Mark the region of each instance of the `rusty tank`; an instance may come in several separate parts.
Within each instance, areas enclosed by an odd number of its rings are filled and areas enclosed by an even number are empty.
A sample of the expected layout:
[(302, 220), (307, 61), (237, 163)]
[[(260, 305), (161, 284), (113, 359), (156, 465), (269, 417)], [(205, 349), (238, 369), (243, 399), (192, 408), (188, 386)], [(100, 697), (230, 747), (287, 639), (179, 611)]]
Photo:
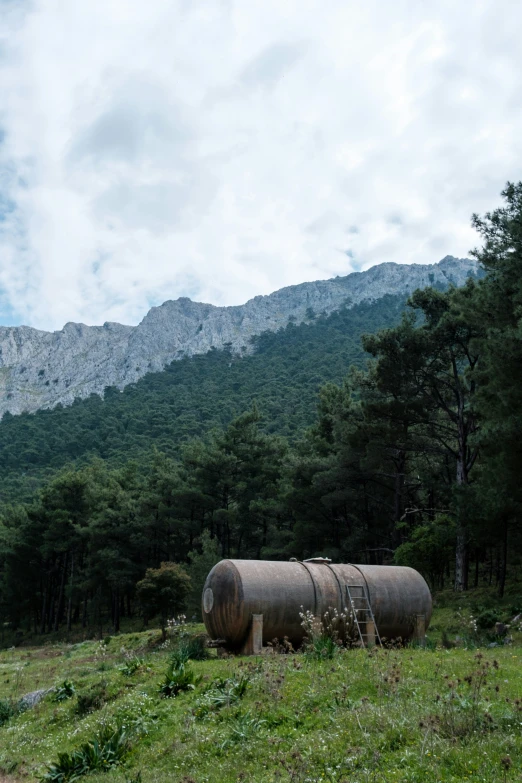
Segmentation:
[(232, 650), (241, 648), (248, 634), (253, 616), (262, 615), (262, 644), (287, 637), (295, 647), (302, 642), (304, 634), (301, 625), (300, 610), (310, 611), (317, 617), (322, 617), (327, 610), (335, 608), (340, 613), (349, 605), (348, 588), (365, 588), (381, 638), (408, 638), (412, 635), (416, 617), (423, 616), (424, 628), (428, 627), (432, 611), (432, 598), (426, 582), (418, 572), (408, 567), (346, 564), (333, 564), (321, 559), (306, 561), (271, 561), (227, 559), (218, 563), (208, 575), (202, 592), (202, 614), (207, 631), (211, 638), (222, 640), (225, 646)]

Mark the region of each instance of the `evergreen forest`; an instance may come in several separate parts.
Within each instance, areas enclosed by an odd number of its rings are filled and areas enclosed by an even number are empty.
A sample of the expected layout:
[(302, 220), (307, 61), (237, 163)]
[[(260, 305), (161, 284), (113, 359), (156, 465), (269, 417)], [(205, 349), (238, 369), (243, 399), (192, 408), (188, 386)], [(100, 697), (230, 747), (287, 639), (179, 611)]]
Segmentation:
[(506, 185), (498, 210), (471, 219), (481, 242), (474, 252), (483, 272), (461, 288), (418, 290), (406, 300), (390, 296), (324, 316), (311, 313), (307, 323), (255, 338), (250, 356), (237, 357), (229, 349), (182, 360), (122, 391), (107, 388), (104, 400), (94, 396), (69, 407), (3, 419), (0, 425), (1, 516), (0, 521), (0, 620), (6, 625), (42, 634), (78, 626), (92, 629), (107, 623), (117, 632), (122, 621), (142, 611), (143, 580), (175, 563), (192, 578), (184, 583), (189, 614), (198, 616), (201, 584), (209, 568), (222, 557), (281, 559), (326, 556), (340, 562), (397, 563), (419, 569), (434, 590), (450, 586), (459, 593), (479, 584), (495, 585), (500, 595), (521, 567), (522, 455), (522, 183)]

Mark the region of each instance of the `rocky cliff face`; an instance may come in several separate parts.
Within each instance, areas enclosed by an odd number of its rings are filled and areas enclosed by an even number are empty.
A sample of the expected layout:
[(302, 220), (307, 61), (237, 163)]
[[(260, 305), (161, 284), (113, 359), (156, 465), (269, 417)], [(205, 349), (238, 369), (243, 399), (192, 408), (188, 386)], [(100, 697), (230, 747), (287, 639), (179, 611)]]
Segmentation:
[(96, 326), (68, 323), (61, 331), (50, 333), (27, 327), (0, 327), (0, 416), (8, 411), (14, 414), (71, 403), (76, 398), (103, 393), (107, 386), (123, 387), (137, 380), (148, 372), (161, 370), (170, 362), (183, 356), (205, 353), (212, 347), (220, 348), (229, 343), (236, 352), (248, 350), (251, 336), (286, 326), (289, 320), (299, 323), (307, 320), (312, 309), (316, 314), (330, 313), (346, 303), (350, 306), (366, 300), (375, 300), (387, 294), (405, 293), (436, 283), (462, 285), (468, 276), (477, 273), (476, 261), (447, 257), (435, 265), (403, 265), (384, 263), (361, 273), (284, 288), (268, 296), (258, 296), (241, 306), (218, 307), (181, 298), (151, 309), (140, 324), (134, 327), (112, 323)]

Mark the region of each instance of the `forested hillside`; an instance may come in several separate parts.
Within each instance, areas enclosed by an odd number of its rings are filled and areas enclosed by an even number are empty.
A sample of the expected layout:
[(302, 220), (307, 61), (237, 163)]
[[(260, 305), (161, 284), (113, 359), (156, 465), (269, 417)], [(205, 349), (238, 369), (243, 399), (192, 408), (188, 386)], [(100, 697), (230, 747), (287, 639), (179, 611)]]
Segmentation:
[(378, 300), (343, 309), (327, 317), (312, 317), (310, 324), (290, 325), (276, 333), (268, 332), (254, 339), (255, 353), (241, 358), (227, 351), (213, 350), (206, 354), (173, 362), (165, 371), (150, 374), (121, 392), (108, 387), (103, 401), (96, 395), (72, 405), (18, 416), (5, 415), (0, 424), (0, 502), (27, 499), (45, 476), (72, 461), (82, 462), (96, 455), (114, 465), (120, 465), (130, 458), (143, 460), (155, 448), (171, 456), (178, 454), (182, 443), (215, 427), (223, 427), (256, 402), (264, 417), (263, 429), (294, 440), (303, 429), (311, 425), (316, 414), (318, 390), (326, 381), (341, 382), (351, 365), (362, 366), (366, 357), (360, 335), (396, 324), (405, 306), (405, 297), (386, 296)]
[(420, 570), (434, 589), (451, 586), (460, 593), (471, 585), (494, 584), (503, 595), (508, 577), (519, 579), (521, 558), (522, 466), (522, 185), (507, 186), (502, 208), (472, 221), (484, 243), (476, 253), (486, 275), (446, 291), (429, 288), (413, 293), (401, 318), (402, 301), (390, 298), (257, 339), (255, 355), (240, 360), (226, 352), (178, 362), (168, 372), (146, 378), (123, 393), (108, 392), (106, 403), (95, 398), (66, 409), (1, 422), (5, 487), (14, 498), (17, 476), (25, 493), (28, 467), (41, 480), (44, 471), (64, 469), (48, 479), (33, 499), (4, 508), (0, 530), (1, 609), (5, 623), (43, 633), (79, 624), (88, 629), (108, 622), (118, 631), (122, 617), (151, 611), (143, 600), (143, 575), (150, 593), (173, 578), (187, 587), (185, 568), (190, 576), (189, 611), (197, 612), (202, 579), (213, 563), (223, 556), (285, 559), (325, 555), (340, 561), (408, 564)]

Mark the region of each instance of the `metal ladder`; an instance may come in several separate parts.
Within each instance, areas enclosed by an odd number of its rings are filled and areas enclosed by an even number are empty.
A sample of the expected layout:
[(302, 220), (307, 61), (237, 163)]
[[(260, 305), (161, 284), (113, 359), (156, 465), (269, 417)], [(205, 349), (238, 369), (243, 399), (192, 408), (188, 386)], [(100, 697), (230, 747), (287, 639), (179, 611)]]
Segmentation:
[[(346, 589), (350, 608), (353, 612), (354, 616), (354, 622), (363, 648), (367, 647), (369, 635), (367, 632), (366, 624), (369, 620), (373, 624), (375, 644), (382, 646), (381, 640), (372, 610), (367, 591), (366, 585), (350, 585), (346, 584)], [(366, 618), (359, 620), (359, 612), (364, 612)], [(364, 633), (361, 628), (361, 624), (364, 624)]]

